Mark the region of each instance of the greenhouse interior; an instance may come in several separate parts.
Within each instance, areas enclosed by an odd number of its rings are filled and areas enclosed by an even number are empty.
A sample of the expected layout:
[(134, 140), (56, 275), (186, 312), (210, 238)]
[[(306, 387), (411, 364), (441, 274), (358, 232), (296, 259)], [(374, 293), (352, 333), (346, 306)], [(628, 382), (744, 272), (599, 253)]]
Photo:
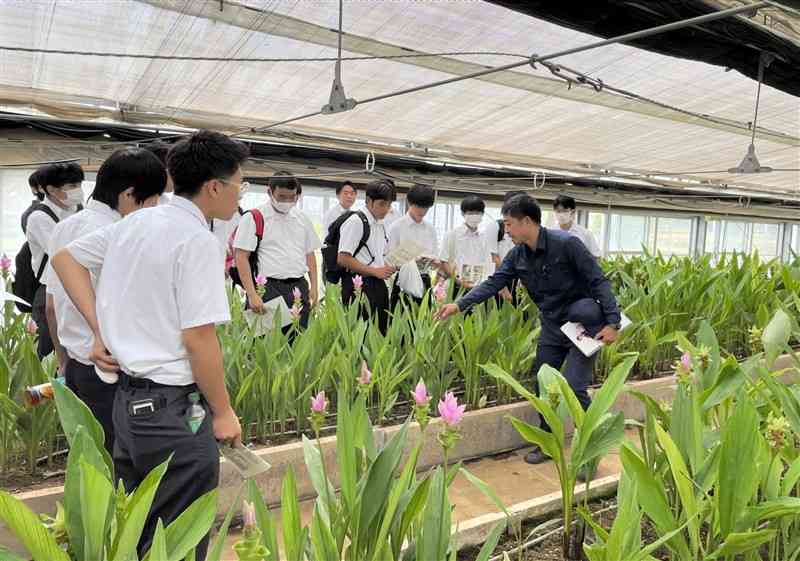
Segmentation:
[(800, 561), (800, 3), (790, 0), (563, 0), (0, 0), (0, 544), (0, 561)]

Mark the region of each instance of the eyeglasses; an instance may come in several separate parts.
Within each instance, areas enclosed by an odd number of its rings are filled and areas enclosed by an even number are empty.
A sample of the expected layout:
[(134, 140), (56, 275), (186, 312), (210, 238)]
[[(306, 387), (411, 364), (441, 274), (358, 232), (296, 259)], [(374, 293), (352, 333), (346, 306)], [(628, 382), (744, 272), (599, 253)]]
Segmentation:
[(250, 182), (244, 182), (240, 184), (235, 183), (221, 179), (217, 179), (221, 182), (233, 186), (237, 186), (239, 191), (239, 195), (242, 196), (249, 192), (250, 186)]

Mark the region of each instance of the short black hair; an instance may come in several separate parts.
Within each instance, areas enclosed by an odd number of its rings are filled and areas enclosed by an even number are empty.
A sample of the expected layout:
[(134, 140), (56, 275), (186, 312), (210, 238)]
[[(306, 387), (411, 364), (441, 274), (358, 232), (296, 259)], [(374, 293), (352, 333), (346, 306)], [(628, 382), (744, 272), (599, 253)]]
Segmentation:
[(569, 196), (565, 195), (558, 195), (555, 199), (553, 203), (553, 208), (560, 207), (567, 209), (576, 209), (576, 203), (575, 199)]
[(166, 169), (155, 154), (143, 148), (127, 148), (117, 150), (103, 162), (98, 171), (94, 190), (91, 194), (91, 198), (103, 203), (116, 210), (118, 206), (118, 196), (128, 188), (133, 187), (134, 200), (140, 204), (154, 195), (161, 195), (164, 191), (167, 181)]
[(278, 188), (287, 190), (296, 191), (299, 196), (302, 192), (302, 186), (299, 180), (294, 175), (287, 171), (277, 171), (268, 181), (268, 187), (271, 192)]
[(79, 183), (83, 181), (85, 177), (82, 167), (76, 162), (66, 162), (62, 163), (52, 164), (44, 173), (42, 178), (44, 182), (41, 186), (50, 186), (60, 188), (67, 184), (74, 183)]
[(30, 174), (28, 182), (29, 182), (29, 186), (32, 188), (36, 187), (37, 189), (39, 186), (39, 177), (41, 168), (39, 168), (32, 173)]
[(174, 194), (194, 197), (199, 193), (203, 184), (210, 180), (217, 179), (223, 180), (234, 175), (249, 156), (249, 149), (245, 144), (218, 132), (207, 130), (200, 130), (176, 143), (169, 152), (167, 159), (167, 168), (175, 187)]
[(357, 190), (356, 186), (350, 181), (348, 180), (343, 183), (337, 186), (335, 190), (335, 194), (338, 196), (344, 188), (350, 186), (357, 194)]
[(165, 142), (161, 140), (157, 140), (144, 144), (143, 147), (144, 149), (153, 154), (161, 161), (162, 165), (166, 168), (168, 154), (170, 149), (170, 145)]
[(433, 206), (435, 201), (435, 194), (433, 189), (426, 185), (416, 184), (407, 192), (406, 200), (408, 204), (423, 208), (429, 208)]
[(524, 195), (527, 193), (525, 191), (517, 190), (513, 191), (509, 191), (505, 193), (504, 198), (504, 202), (508, 201), (515, 196)]
[(513, 197), (504, 203), (501, 211), (504, 217), (510, 217), (520, 219), (527, 217), (537, 224), (541, 224), (541, 209), (534, 198), (526, 194)]
[(396, 191), (394, 183), (391, 180), (384, 179), (379, 180), (368, 183), (365, 190), (366, 198), (373, 201), (378, 200), (382, 200), (392, 202), (396, 200)]
[(36, 169), (29, 177), (29, 185), (31, 189), (35, 189), (34, 195), (38, 201), (44, 200), (45, 195), (42, 190), (44, 186), (44, 180), (47, 170), (50, 166), (48, 163)]
[(479, 196), (475, 195), (469, 195), (462, 200), (460, 205), (460, 209), (462, 214), (470, 212), (475, 213), (479, 212), (484, 214), (485, 210), (485, 203)]

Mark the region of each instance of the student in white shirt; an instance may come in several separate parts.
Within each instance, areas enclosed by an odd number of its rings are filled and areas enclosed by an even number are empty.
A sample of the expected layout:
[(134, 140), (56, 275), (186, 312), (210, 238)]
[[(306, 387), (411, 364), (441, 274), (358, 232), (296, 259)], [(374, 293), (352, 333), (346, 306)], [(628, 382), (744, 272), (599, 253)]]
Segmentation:
[(554, 201), (553, 206), (556, 221), (561, 230), (568, 232), (582, 241), (584, 245), (595, 258), (602, 257), (602, 252), (593, 233), (581, 225), (576, 222), (576, 203), (573, 197), (562, 195), (558, 195)]
[[(288, 172), (279, 172), (269, 179), (268, 188), (269, 202), (256, 210), (261, 213), (264, 223), (263, 238), (258, 243), (253, 211), (249, 212), (241, 219), (234, 242), (236, 267), (247, 295), (248, 308), (258, 313), (264, 313), (264, 303), (281, 295), (290, 309), (295, 305), (294, 290), (300, 290), (301, 304), (300, 326), (307, 327), (310, 310), (318, 301), (318, 276), (315, 252), (322, 246), (309, 218), (295, 206), (303, 190), (298, 179)], [(263, 301), (257, 292), (249, 260), (252, 252), (258, 250), (258, 273), (267, 279)], [(306, 280), (307, 274), (311, 284)]]
[(49, 165), (45, 165), (40, 167), (29, 176), (29, 185), (33, 198), (28, 208), (23, 213), (21, 216), (21, 225), (23, 234), (24, 236), (27, 228), (27, 220), (31, 213), (35, 210), (37, 205), (44, 199), (44, 193), (40, 184), (40, 183), (46, 172)]
[(84, 176), (82, 168), (74, 162), (49, 165), (40, 181), (45, 195), (43, 201), (28, 215), (25, 230), (26, 237), (31, 251), (31, 266), (41, 285), (37, 290), (32, 304), (32, 316), (37, 325), (38, 333), (37, 354), (40, 359), (54, 351), (46, 313), (46, 293), (44, 273), (49, 259), (48, 250), (52, 233), (58, 222), (77, 212), (83, 203), (83, 193), (81, 187)]
[(458, 286), (468, 290), (489, 277), (494, 269), (494, 263), (492, 259), (492, 248), (497, 245), (492, 243), (485, 230), (480, 228), (485, 212), (485, 203), (481, 198), (475, 195), (471, 195), (464, 198), (461, 203), (461, 211), (465, 222), (447, 234), (442, 252), (442, 260), (446, 262), (449, 275), (455, 277)]
[(337, 187), (335, 192), (339, 203), (335, 205), (326, 212), (323, 219), (323, 231), (326, 235), (331, 224), (340, 216), (345, 212), (351, 209), (356, 201), (357, 197), (357, 191), (355, 185), (348, 180)]
[[(142, 208), (155, 206), (166, 184), (166, 171), (158, 158), (143, 148), (119, 149), (106, 159), (98, 170), (95, 188), (84, 210), (71, 216), (57, 224), (52, 234), (49, 253), (55, 255), (70, 243), (93, 231), (118, 221), (133, 212)], [(108, 373), (96, 371), (90, 356), (94, 335), (86, 321), (70, 300), (52, 266), (47, 266), (46, 276), (48, 316), (52, 316), (57, 326), (51, 333), (67, 385), (88, 407), (104, 429), (106, 448), (112, 455), (114, 436), (112, 414), (117, 378), (116, 372)], [(101, 271), (94, 269), (91, 276), (94, 286)]]
[[(219, 440), (240, 446), (241, 428), (225, 386), (222, 355), (215, 325), (230, 320), (221, 247), (207, 225), (212, 218), (229, 220), (236, 211), (243, 164), (249, 154), (245, 145), (216, 132), (199, 131), (173, 145), (167, 158), (169, 171), (176, 188), (172, 203), (144, 209), (74, 241), (56, 255), (52, 264), (70, 298), (92, 328), (94, 339), (90, 359), (104, 371), (119, 369), (119, 383), (114, 404), (115, 470), (130, 493), (151, 470), (172, 456), (159, 486), (138, 546), (139, 558), (149, 549), (159, 517), (166, 527), (197, 498), (219, 485)], [(186, 417), (193, 400), (207, 412), (203, 422), (191, 425)], [(209, 536), (198, 544), (196, 559), (204, 560)], [(89, 271), (101, 268), (96, 297)]]
[[(354, 277), (360, 276), (363, 283), (362, 290), (367, 299), (372, 314), (378, 318), (379, 329), (385, 334), (388, 323), (389, 297), (386, 281), (397, 269), (385, 263), (384, 258), (388, 241), (387, 233), (383, 221), (396, 197), (395, 185), (389, 180), (379, 180), (366, 185), (366, 204), (364, 210), (359, 210), (348, 218), (341, 226), (337, 261), (339, 265), (346, 270), (342, 277), (342, 298), (346, 304), (352, 302), (355, 296)], [(370, 231), (364, 247), (358, 247), (364, 233), (365, 221)]]
[[(503, 220), (499, 219), (491, 222), (487, 228), (486, 233), (492, 247), (492, 259), (495, 265), (495, 270), (499, 269), (502, 262), (514, 246), (513, 240), (505, 229)], [(512, 302), (516, 306), (516, 289), (519, 283), (515, 280), (500, 292), (497, 297), (497, 303), (501, 305), (501, 299)], [(507, 191), (504, 196), (504, 203), (508, 202), (510, 199), (519, 195), (525, 195), (525, 191)]]
[[(408, 209), (406, 214), (394, 222), (388, 229), (388, 253), (406, 241), (412, 242), (424, 249), (423, 257), (429, 258), (439, 256), (437, 234), (432, 224), (423, 219), (435, 201), (435, 193), (431, 187), (424, 185), (414, 185), (405, 196)], [(394, 309), (401, 297), (408, 298), (420, 303), (424, 294), (431, 286), (430, 274), (427, 269), (420, 270), (417, 262), (409, 262), (401, 267), (395, 280), (390, 299), (390, 308)], [(411, 293), (406, 278), (411, 278), (418, 273), (422, 280), (422, 293), (416, 294)], [(438, 259), (431, 264), (437, 268), (442, 264)]]

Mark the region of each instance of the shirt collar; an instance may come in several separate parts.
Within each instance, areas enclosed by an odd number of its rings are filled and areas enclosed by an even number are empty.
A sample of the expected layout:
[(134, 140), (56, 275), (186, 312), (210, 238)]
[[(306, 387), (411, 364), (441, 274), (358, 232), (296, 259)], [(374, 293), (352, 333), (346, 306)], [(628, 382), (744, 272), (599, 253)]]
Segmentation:
[(52, 210), (60, 220), (64, 218), (70, 214), (74, 212), (74, 211), (62, 208), (52, 201), (49, 197), (44, 197), (43, 204)]
[(175, 206), (189, 213), (196, 218), (203, 227), (207, 229), (209, 228), (208, 222), (204, 215), (197, 205), (193, 201), (181, 196), (173, 196), (171, 201), (167, 204)]
[(121, 214), (104, 203), (91, 198), (86, 205), (86, 209), (95, 211), (108, 217), (116, 221), (122, 219)]
[(542, 253), (546, 252), (547, 248), (547, 242), (548, 232), (545, 227), (541, 226), (537, 242), (537, 247), (536, 245), (535, 253)]

